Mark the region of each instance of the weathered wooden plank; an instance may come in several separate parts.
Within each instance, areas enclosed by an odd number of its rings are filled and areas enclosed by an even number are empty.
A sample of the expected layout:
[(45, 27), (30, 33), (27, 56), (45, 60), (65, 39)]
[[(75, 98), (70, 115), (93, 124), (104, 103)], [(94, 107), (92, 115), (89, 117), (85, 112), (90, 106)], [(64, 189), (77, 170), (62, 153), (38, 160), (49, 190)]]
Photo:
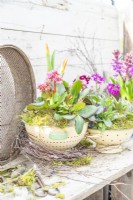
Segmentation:
[(93, 194), (89, 197), (88, 197), (83, 200), (103, 200), (103, 189), (100, 190)]
[[(26, 31), (42, 32), (46, 34), (68, 35), (69, 36), (78, 36), (79, 34), (78, 30), (80, 29), (81, 32), (85, 34), (83, 36), (93, 38), (95, 33), (95, 38), (106, 40), (119, 40), (118, 29), (118, 22), (117, 12), (114, 8), (110, 6), (109, 10), (114, 10), (109, 19), (108, 16), (108, 9), (101, 4), (91, 3), (91, 4), (86, 1), (81, 3), (80, 1), (73, 1), (70, 5), (70, 9), (67, 11), (58, 10), (49, 8), (44, 6), (38, 8), (36, 5), (36, 9), (32, 9), (25, 5), (25, 8), (18, 5), (1, 3), (0, 12), (0, 26), (3, 28), (14, 29)], [(77, 8), (86, 8), (86, 13), (84, 9), (82, 10)], [(115, 13), (115, 19), (113, 17)], [(92, 10), (92, 12), (89, 11)]]
[[(25, 51), (34, 63), (36, 65), (42, 65), (46, 64), (45, 55), (44, 44), (47, 42), (52, 50), (57, 50), (57, 64), (58, 66), (63, 58), (64, 57), (68, 57), (69, 63), (71, 65), (85, 64), (85, 60), (81, 61), (77, 55), (76, 57), (73, 50), (76, 48), (80, 48), (80, 50), (85, 51), (84, 47), (80, 39), (71, 38), (64, 36), (61, 37), (52, 35), (45, 35), (30, 33), (25, 33), (21, 31), (18, 32), (14, 31), (8, 31), (0, 30), (0, 43), (12, 43), (17, 45)], [(119, 47), (119, 41), (114, 42), (110, 41), (93, 40), (85, 39), (84, 38), (84, 42), (88, 51), (89, 56), (91, 61), (94, 63), (99, 64), (104, 63), (102, 64), (107, 64), (111, 62), (111, 58), (112, 56), (111, 54), (113, 50)], [(77, 40), (78, 42), (80, 44), (77, 44)], [(88, 56), (87, 54), (86, 52), (86, 56)], [(39, 64), (38, 62), (39, 59)]]
[(119, 183), (115, 186), (117, 187), (113, 186), (111, 188), (111, 195), (113, 199), (119, 200), (123, 200), (127, 199), (124, 197), (127, 196), (127, 198), (133, 200), (133, 188), (132, 190), (133, 186), (133, 171), (131, 171), (129, 172), (125, 175), (116, 180), (116, 184), (117, 182)]
[(131, 3), (129, 7), (128, 5), (128, 10), (125, 10), (125, 14), (124, 25), (124, 54), (133, 50), (133, 28), (132, 30), (133, 22), (133, 17), (132, 12), (133, 6)]
[[(120, 154), (111, 154), (113, 155), (100, 154), (96, 153), (96, 152), (92, 153), (93, 157), (93, 161), (92, 161), (91, 165), (75, 169), (62, 172), (55, 176), (54, 174), (52, 177), (45, 177), (45, 183), (51, 183), (61, 179), (63, 180), (61, 181), (65, 181), (66, 185), (65, 187), (61, 188), (61, 193), (65, 193), (65, 200), (81, 200), (91, 196), (93, 194), (101, 189), (105, 186), (111, 183), (115, 180), (122, 176), (133, 169), (133, 141), (131, 141), (126, 144), (129, 149), (130, 146), (131, 151), (128, 150), (123, 152)], [(44, 200), (55, 200), (55, 198), (50, 196), (46, 196)], [(130, 186), (124, 186), (124, 187), (129, 189)], [(120, 200), (117, 197), (116, 200)], [(19, 163), (20, 161), (18, 157)], [(17, 161), (15, 161), (16, 165)], [(13, 162), (9, 164), (13, 164)]]

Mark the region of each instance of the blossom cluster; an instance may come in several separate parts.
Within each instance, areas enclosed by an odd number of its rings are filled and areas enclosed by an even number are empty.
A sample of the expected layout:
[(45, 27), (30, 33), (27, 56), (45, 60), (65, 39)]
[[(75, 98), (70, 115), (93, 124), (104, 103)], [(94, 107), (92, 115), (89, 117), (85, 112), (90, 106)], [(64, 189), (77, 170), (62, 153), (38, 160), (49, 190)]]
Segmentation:
[(115, 96), (119, 95), (120, 91), (120, 86), (117, 84), (109, 83), (107, 87), (108, 91), (108, 92), (114, 96)]
[(62, 77), (57, 70), (53, 70), (49, 72), (48, 72), (46, 76), (46, 81), (42, 84), (39, 85), (38, 88), (41, 92), (46, 91), (51, 91), (52, 89), (52, 83), (56, 84), (57, 83), (61, 83), (62, 79)]
[(114, 70), (116, 74), (114, 75), (116, 76), (120, 75), (121, 76), (123, 80), (129, 79), (133, 77), (133, 53), (127, 53), (122, 61), (122, 57), (121, 54), (119, 50), (115, 50), (113, 53), (114, 58), (113, 56), (112, 62), (113, 70)]
[(87, 88), (89, 83), (91, 80), (98, 84), (100, 84), (104, 82), (104, 76), (103, 78), (100, 74), (96, 73), (97, 74), (93, 74), (90, 76), (83, 75), (78, 78), (82, 81), (82, 86), (83, 88)]
[(114, 58), (112, 59), (112, 63), (113, 69), (116, 73), (115, 76), (118, 76), (118, 74), (121, 74), (123, 64), (122, 66), (121, 55), (121, 54), (119, 50), (115, 50), (113, 53)]

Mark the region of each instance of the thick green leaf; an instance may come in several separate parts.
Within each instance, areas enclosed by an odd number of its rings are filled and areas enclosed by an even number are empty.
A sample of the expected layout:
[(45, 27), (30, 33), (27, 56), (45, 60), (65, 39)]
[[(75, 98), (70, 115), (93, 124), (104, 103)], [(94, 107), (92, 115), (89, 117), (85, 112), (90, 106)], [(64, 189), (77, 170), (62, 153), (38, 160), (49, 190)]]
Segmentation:
[(86, 118), (88, 118), (94, 114), (95, 114), (98, 108), (96, 106), (92, 105), (87, 105), (89, 106), (85, 106), (82, 110), (78, 111), (78, 114), (83, 117)]
[(57, 83), (56, 86), (56, 92), (59, 94), (63, 94), (66, 90), (64, 85), (62, 84)]
[(35, 102), (38, 103), (44, 101), (44, 98), (42, 97), (38, 97)]
[(48, 106), (46, 102), (41, 106), (36, 106), (32, 104), (30, 104), (27, 106), (27, 110), (37, 110), (35, 111), (39, 110), (42, 110), (48, 108)]
[(77, 134), (80, 134), (81, 133), (83, 129), (84, 121), (82, 117), (78, 116), (75, 118), (75, 127)]
[(66, 89), (69, 89), (69, 83), (67, 81), (63, 80), (63, 84)]
[(84, 108), (86, 104), (83, 102), (79, 102), (75, 104), (71, 110), (72, 111), (78, 111)]
[(44, 105), (44, 101), (40, 101), (42, 102), (37, 102), (33, 103), (33, 105), (38, 107), (39, 106), (43, 106)]
[(63, 119), (62, 115), (55, 113), (54, 116), (55, 120), (59, 120)]
[(99, 106), (96, 112), (97, 115), (103, 112), (104, 110), (105, 109), (101, 106)]
[(69, 120), (71, 120), (75, 118), (75, 115), (63, 115), (63, 118)]
[(89, 94), (90, 88), (88, 88), (84, 89), (80, 94), (80, 97), (79, 98), (83, 99), (84, 98)]
[(110, 119), (105, 119), (107, 120), (103, 120), (105, 124), (107, 127), (111, 127), (112, 125), (112, 123)]
[(47, 96), (45, 92), (43, 92), (42, 91), (41, 96), (43, 99), (47, 99)]
[(82, 82), (79, 80), (78, 80), (74, 82), (70, 92), (75, 99), (79, 94), (81, 90), (82, 86)]

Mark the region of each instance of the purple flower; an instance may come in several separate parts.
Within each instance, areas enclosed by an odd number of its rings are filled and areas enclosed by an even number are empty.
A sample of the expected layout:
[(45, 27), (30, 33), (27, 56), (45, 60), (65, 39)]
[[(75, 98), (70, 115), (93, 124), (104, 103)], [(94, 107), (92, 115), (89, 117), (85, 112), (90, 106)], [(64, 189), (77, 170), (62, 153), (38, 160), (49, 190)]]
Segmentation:
[(118, 76), (119, 73), (120, 75), (122, 67), (123, 64), (120, 59), (121, 59), (121, 55), (119, 50), (115, 50), (113, 53), (114, 57), (112, 60), (113, 62), (112, 63), (113, 69), (116, 73), (115, 76)]
[(132, 78), (133, 76), (133, 53), (128, 53), (125, 55), (124, 62), (124, 72), (125, 72), (127, 77), (130, 78)]
[(92, 80), (99, 84), (102, 84), (100, 83), (104, 82), (104, 77), (100, 76), (97, 72), (96, 74), (94, 74), (91, 76)]
[(115, 96), (119, 95), (120, 91), (120, 86), (117, 84), (109, 83), (107, 87), (108, 91), (108, 92), (114, 96)]

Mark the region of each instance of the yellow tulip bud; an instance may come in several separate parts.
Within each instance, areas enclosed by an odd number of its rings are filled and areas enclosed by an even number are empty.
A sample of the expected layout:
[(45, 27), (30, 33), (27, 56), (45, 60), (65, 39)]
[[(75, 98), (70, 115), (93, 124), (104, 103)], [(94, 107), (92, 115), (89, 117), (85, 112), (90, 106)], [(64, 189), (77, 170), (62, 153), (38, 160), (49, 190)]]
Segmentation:
[(49, 48), (47, 42), (45, 45), (46, 54), (49, 55), (50, 53)]
[(67, 58), (66, 60), (65, 58), (63, 62), (62, 61), (61, 69), (61, 73), (64, 74), (66, 67), (66, 66), (68, 62)]

